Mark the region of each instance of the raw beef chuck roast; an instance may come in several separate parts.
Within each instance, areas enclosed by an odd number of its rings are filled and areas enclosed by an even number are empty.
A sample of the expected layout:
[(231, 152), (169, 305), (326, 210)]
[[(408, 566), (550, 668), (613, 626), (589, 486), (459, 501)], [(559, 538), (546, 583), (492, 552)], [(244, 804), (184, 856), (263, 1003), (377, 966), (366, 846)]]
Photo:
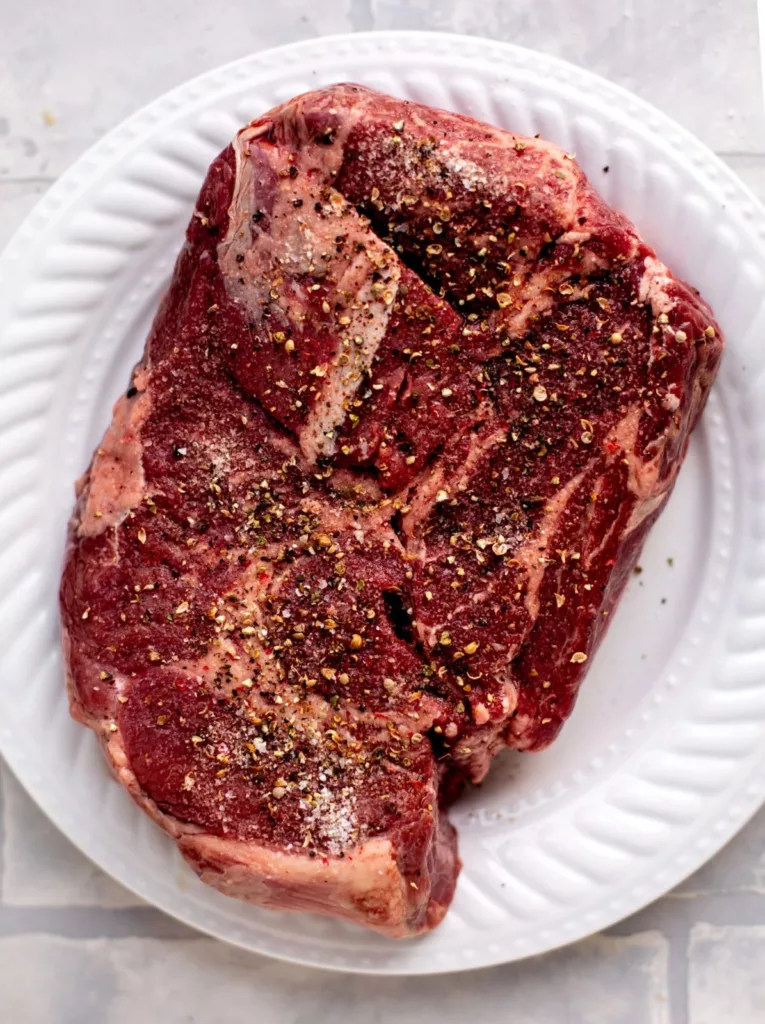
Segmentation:
[(210, 168), (145, 353), (79, 488), (61, 594), (72, 713), (98, 734), (115, 774), (144, 809), (172, 835), (201, 878), (225, 893), (264, 905), (334, 914), (400, 937), (435, 927), (452, 899), (460, 861), (444, 807), (464, 782), (479, 782), (502, 746), (534, 751), (550, 743), (561, 727), (649, 528), (666, 502), (719, 361), (722, 338), (706, 304), (668, 271), (625, 218), (604, 205), (572, 158), (550, 144), (350, 85), (340, 85), (300, 96), (244, 128)]

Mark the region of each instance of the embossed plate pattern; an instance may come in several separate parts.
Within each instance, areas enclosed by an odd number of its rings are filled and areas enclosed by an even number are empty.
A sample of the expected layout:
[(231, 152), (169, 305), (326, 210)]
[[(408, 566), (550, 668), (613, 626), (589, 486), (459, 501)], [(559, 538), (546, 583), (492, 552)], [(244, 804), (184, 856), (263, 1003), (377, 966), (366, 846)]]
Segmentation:
[[(765, 799), (765, 360), (761, 339), (765, 328), (765, 213), (731, 172), (679, 126), (631, 95), (576, 68), (513, 46), (444, 34), (382, 33), (312, 41), (249, 57), (190, 82), (149, 106), (110, 133), (50, 189), (0, 258), (0, 745), (10, 765), (46, 813), (94, 861), (139, 895), (197, 928), (259, 952), (323, 967), (385, 973), (427, 973), (488, 965), (535, 954), (585, 935), (635, 911), (687, 876), (734, 834)], [(542, 755), (506, 755), (488, 781), (454, 809), (465, 866), (452, 910), (443, 926), (425, 939), (396, 944), (330, 920), (265, 911), (229, 900), (198, 883), (168, 840), (109, 778), (93, 737), (68, 719), (57, 633), (56, 593), (73, 480), (83, 470), (140, 351), (206, 167), (241, 124), (301, 90), (338, 80), (355, 80), (403, 96), (462, 111), (523, 133), (540, 133), (573, 151), (605, 198), (630, 216), (668, 264), (703, 291), (730, 340), (722, 371), (669, 507), (649, 540), (644, 557), (582, 691), (578, 707), (558, 743)]]

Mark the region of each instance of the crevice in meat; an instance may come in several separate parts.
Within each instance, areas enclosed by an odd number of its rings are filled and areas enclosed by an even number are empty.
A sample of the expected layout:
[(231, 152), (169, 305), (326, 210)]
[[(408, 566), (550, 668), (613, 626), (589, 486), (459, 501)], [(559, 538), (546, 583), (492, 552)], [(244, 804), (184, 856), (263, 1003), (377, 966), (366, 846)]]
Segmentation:
[(393, 514), (390, 520), (390, 524), (393, 531), (402, 543), (405, 545), (407, 540), (403, 527), (403, 514), (399, 507)]
[(413, 637), (412, 620), (403, 594), (399, 591), (388, 590), (383, 592), (383, 599), (387, 615), (396, 636), (408, 644), (413, 644)]
[(387, 230), (388, 226), (384, 209), (381, 211), (369, 202), (356, 204), (359, 214), (369, 219), (371, 229), (380, 240), (394, 250), (401, 261), (422, 282), (449, 305), (461, 320), (465, 320), (467, 312), (444, 286), (443, 280), (428, 265), (424, 257), (418, 251), (401, 245), (396, 236)]

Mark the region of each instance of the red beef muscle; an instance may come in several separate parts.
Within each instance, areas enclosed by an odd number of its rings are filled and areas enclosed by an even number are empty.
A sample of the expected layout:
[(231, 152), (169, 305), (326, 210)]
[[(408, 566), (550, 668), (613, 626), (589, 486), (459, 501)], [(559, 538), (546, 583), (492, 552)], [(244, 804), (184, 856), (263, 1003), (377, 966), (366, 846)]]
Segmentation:
[(224, 892), (268, 906), (336, 914), (400, 937), (437, 925), (452, 898), (460, 861), (443, 806), (462, 780), (479, 781), (502, 745), (529, 750), (547, 746), (561, 727), (649, 528), (668, 498), (720, 358), (721, 336), (704, 301), (670, 274), (627, 221), (601, 201), (572, 159), (542, 140), (521, 138), (458, 116), (344, 84), (304, 95), (247, 126), (211, 167), (142, 360), (80, 487), (61, 593), (71, 712), (98, 734), (117, 777), (176, 841), (202, 878)]

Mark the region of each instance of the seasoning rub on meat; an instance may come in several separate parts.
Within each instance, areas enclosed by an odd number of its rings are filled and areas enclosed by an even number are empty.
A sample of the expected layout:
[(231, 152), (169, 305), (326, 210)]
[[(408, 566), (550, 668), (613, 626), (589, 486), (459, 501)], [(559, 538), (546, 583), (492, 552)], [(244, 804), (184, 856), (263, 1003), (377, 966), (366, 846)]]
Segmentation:
[(115, 774), (144, 809), (171, 835), (202, 878), (223, 892), (267, 906), (331, 913), (396, 936), (414, 935), (439, 923), (453, 896), (460, 861), (445, 809), (464, 782), (478, 782), (501, 747), (536, 750), (551, 743), (564, 721), (648, 531), (667, 500), (720, 359), (721, 332), (698, 294), (673, 276), (627, 220), (604, 204), (571, 156), (548, 144), (349, 84), (299, 96), (245, 127), (211, 166), (140, 365), (79, 488), (61, 594), (71, 713), (97, 733)]

